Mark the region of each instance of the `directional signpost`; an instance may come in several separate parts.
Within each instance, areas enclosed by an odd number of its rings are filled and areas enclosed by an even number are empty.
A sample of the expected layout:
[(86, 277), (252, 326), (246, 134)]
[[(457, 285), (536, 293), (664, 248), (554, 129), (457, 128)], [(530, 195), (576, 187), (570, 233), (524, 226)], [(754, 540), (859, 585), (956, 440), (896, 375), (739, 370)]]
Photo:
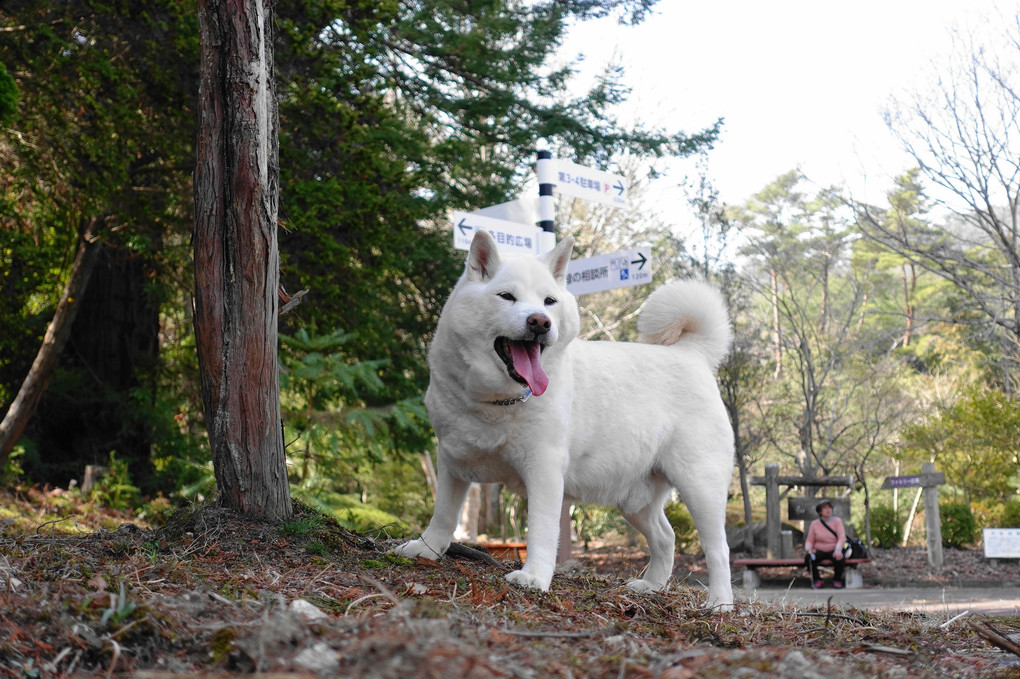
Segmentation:
[(941, 485), (945, 483), (945, 478), (944, 473), (939, 472), (932, 474), (921, 474), (891, 477), (886, 477), (881, 487), (883, 489), (903, 488), (914, 487), (925, 487), (935, 485)]
[(613, 289), (650, 283), (652, 277), (650, 247), (640, 248), (578, 260), (573, 260), (568, 264), (567, 281), (567, 289), (575, 296)]
[[(886, 478), (882, 485), (883, 489), (914, 487), (918, 488), (918, 498), (923, 490), (925, 506), (926, 537), (929, 563), (933, 566), (942, 566), (944, 562), (942, 542), (940, 513), (938, 501), (938, 486), (945, 483), (944, 473), (936, 472), (934, 463), (922, 463), (922, 474)], [(912, 509), (910, 518), (912, 519), (914, 510)]]
[(592, 200), (618, 207), (624, 207), (628, 205), (627, 184), (623, 176), (587, 167), (564, 160), (553, 160), (555, 172), (553, 177), (558, 192), (587, 200)]
[[(552, 249), (555, 243), (554, 224), (554, 192), (620, 207), (628, 206), (627, 182), (623, 176), (552, 158), (549, 152), (540, 152), (537, 169), (540, 185), (538, 206), (542, 228), (512, 220), (527, 220), (520, 208), (525, 199), (488, 207), (476, 212), (454, 212), (452, 216), (455, 248), (467, 251), (477, 229), (485, 229), (494, 237), (500, 250), (539, 255)], [(613, 289), (650, 283), (653, 278), (650, 247), (638, 248), (569, 262), (567, 289), (576, 296)]]
[(496, 241), (500, 251), (522, 252), (535, 255), (540, 254), (538, 249), (539, 239), (538, 234), (540, 230), (532, 225), (528, 225), (466, 212), (453, 212), (454, 234), (454, 246), (458, 249), (468, 251), (476, 230), (481, 229), (489, 231)]

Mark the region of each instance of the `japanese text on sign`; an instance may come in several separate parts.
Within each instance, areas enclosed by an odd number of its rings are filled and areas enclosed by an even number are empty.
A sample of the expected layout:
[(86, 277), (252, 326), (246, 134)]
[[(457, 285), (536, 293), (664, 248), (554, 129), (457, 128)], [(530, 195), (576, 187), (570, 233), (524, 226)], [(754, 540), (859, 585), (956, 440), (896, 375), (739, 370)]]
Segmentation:
[(639, 248), (634, 250), (571, 261), (568, 267), (567, 278), (567, 288), (574, 296), (618, 288), (650, 283), (652, 277), (649, 248)]
[(468, 250), (476, 230), (483, 229), (489, 232), (496, 241), (500, 250), (538, 254), (538, 229), (532, 225), (526, 225), (471, 213), (455, 212), (453, 216), (454, 234), (454, 247), (463, 250)]
[(628, 205), (627, 186), (622, 176), (587, 167), (563, 160), (556, 160), (556, 189), (561, 193), (588, 200), (592, 200), (619, 207)]

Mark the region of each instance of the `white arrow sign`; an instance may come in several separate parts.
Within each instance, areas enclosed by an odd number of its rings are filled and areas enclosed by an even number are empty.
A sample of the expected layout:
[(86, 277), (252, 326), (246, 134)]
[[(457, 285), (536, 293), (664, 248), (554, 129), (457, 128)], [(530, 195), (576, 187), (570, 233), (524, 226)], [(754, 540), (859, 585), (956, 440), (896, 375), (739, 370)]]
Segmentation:
[(528, 225), (480, 215), (476, 213), (454, 212), (452, 216), (454, 230), (454, 247), (461, 250), (469, 250), (475, 231), (479, 229), (487, 230), (492, 235), (501, 251), (507, 251), (539, 254), (539, 235), (542, 231), (533, 225)]
[(554, 177), (558, 192), (587, 200), (592, 200), (618, 207), (628, 206), (627, 183), (623, 176), (587, 167), (564, 160), (553, 159), (555, 170)]
[(573, 260), (568, 264), (567, 283), (567, 290), (576, 296), (607, 290), (650, 283), (652, 279), (652, 268), (650, 247), (642, 247), (634, 249), (578, 260)]

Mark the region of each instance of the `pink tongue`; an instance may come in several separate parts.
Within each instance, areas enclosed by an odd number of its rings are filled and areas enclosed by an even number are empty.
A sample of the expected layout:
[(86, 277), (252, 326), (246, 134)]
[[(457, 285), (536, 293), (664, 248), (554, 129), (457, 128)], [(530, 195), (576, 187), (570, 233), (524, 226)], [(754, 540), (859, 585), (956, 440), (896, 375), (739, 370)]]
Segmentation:
[(514, 369), (527, 383), (533, 395), (540, 396), (546, 391), (550, 379), (542, 367), (540, 359), (540, 345), (536, 342), (522, 342), (510, 341), (511, 357), (513, 361)]

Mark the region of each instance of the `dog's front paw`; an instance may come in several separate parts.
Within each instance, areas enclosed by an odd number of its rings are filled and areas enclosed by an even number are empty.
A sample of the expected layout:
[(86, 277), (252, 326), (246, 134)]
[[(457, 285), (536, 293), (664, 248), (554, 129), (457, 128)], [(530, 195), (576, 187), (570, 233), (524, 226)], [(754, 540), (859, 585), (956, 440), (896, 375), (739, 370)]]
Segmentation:
[(716, 596), (709, 592), (706, 603), (706, 608), (716, 612), (732, 612), (734, 608), (732, 595)]
[(550, 583), (550, 579), (544, 579), (521, 570), (517, 570), (506, 575), (506, 579), (512, 583), (524, 587), (538, 589), (542, 591), (548, 591)]
[(638, 579), (627, 583), (627, 588), (637, 593), (652, 593), (661, 591), (664, 587), (664, 584), (658, 584), (648, 580)]
[(422, 557), (431, 560), (438, 561), (442, 554), (433, 549), (421, 539), (408, 542), (393, 549), (392, 551), (397, 554), (412, 559), (418, 557)]

